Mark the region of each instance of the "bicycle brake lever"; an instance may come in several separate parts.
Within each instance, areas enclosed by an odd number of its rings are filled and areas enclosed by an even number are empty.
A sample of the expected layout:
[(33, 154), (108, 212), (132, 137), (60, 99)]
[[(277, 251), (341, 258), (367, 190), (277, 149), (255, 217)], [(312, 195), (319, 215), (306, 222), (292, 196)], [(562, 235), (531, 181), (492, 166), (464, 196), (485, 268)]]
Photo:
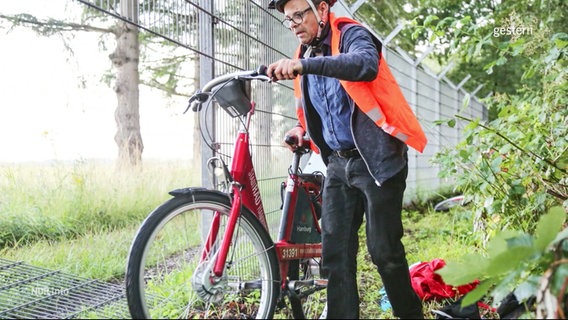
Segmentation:
[(199, 91), (198, 91), (190, 98), (188, 102), (188, 106), (183, 113), (184, 115), (191, 107), (192, 111), (197, 112), (201, 110), (201, 107), (202, 103), (206, 101), (208, 97), (208, 95)]

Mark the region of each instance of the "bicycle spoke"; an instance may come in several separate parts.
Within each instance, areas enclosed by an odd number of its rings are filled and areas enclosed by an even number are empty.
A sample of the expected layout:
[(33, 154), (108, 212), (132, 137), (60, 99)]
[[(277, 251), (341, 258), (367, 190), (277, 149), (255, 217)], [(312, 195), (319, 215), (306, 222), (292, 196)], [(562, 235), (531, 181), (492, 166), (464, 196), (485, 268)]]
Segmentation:
[[(230, 248), (228, 261), (221, 276), (217, 277), (212, 274), (212, 267), (219, 249), (220, 237), (224, 234), (229, 208), (228, 200), (216, 193), (208, 195), (217, 201), (209, 201), (173, 200), (155, 211), (155, 221), (149, 219), (145, 224), (152, 224), (146, 228), (141, 228), (133, 247), (142, 249), (132, 250), (127, 273), (128, 282), (127, 290), (129, 306), (144, 317), (161, 318), (196, 318), (271, 317), (278, 294), (278, 264), (272, 242), (262, 227), (249, 212), (243, 212)], [(210, 226), (210, 218), (213, 212), (220, 212), (222, 218), (219, 222), (219, 238), (213, 239), (208, 255), (202, 256), (203, 249), (200, 243), (208, 232), (201, 232), (199, 227)]]

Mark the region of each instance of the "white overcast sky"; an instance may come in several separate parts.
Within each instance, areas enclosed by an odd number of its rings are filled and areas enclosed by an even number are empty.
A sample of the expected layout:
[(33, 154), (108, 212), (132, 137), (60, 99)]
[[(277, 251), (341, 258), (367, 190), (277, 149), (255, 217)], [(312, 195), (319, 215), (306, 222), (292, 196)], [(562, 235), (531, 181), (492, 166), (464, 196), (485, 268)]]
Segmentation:
[[(69, 57), (58, 37), (47, 38), (39, 37), (24, 28), (18, 28), (9, 33), (0, 30), (0, 163), (28, 161), (92, 159), (115, 159), (117, 151), (114, 139), (115, 130), (114, 113), (116, 98), (112, 89), (100, 83), (101, 74), (110, 67), (109, 52), (99, 52), (97, 35), (80, 34), (71, 42), (76, 57)], [(142, 134), (145, 146), (144, 159), (191, 158), (192, 139), (192, 114), (181, 115), (185, 107), (184, 99), (166, 100), (159, 93), (144, 89), (141, 93), (140, 101)], [(69, 0), (0, 0), (0, 12), (7, 14), (25, 13), (62, 19), (69, 19), (75, 14), (80, 14), (83, 5), (78, 2)], [(87, 79), (87, 89), (79, 89), (80, 78)]]

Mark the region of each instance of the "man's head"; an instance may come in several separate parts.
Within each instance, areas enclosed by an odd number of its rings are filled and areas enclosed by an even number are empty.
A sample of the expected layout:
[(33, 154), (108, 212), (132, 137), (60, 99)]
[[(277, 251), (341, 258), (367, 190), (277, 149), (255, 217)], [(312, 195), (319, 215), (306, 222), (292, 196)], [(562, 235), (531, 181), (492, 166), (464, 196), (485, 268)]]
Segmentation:
[(321, 37), (321, 31), (327, 22), (330, 8), (337, 0), (275, 0), (270, 2), (269, 8), (274, 8), (283, 13), (285, 17), (283, 24), (292, 30), (302, 44), (311, 44), (317, 38)]
[[(286, 3), (290, 1), (291, 0), (271, 0), (269, 3), (268, 8), (271, 9), (276, 9), (282, 13), (284, 13), (284, 7)], [(310, 1), (315, 5), (313, 6), (317, 6), (322, 2), (327, 2), (331, 8), (334, 4), (335, 4), (337, 0), (307, 0), (305, 1)]]

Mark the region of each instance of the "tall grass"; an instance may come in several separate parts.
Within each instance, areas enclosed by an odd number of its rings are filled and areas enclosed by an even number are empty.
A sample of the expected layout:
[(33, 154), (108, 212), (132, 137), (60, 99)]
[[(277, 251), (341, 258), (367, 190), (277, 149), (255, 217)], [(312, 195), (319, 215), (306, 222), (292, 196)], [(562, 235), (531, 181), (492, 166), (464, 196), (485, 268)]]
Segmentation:
[(122, 282), (124, 275), (127, 261), (128, 251), (133, 240), (138, 226), (132, 226), (123, 229), (103, 232), (90, 232), (74, 239), (60, 241), (42, 240), (24, 246), (0, 248), (0, 257), (14, 261), (21, 261), (34, 266), (55, 270), (81, 277), (107, 281)]
[(190, 163), (178, 162), (146, 162), (143, 167), (130, 170), (117, 171), (113, 164), (82, 161), (76, 161), (69, 164), (57, 162), (46, 165), (42, 164), (5, 165), (0, 167), (0, 248), (18, 246), (28, 244), (41, 240), (57, 240), (70, 239), (89, 233), (114, 230), (137, 224), (155, 207), (169, 197), (168, 192), (173, 189), (197, 184), (199, 176)]

